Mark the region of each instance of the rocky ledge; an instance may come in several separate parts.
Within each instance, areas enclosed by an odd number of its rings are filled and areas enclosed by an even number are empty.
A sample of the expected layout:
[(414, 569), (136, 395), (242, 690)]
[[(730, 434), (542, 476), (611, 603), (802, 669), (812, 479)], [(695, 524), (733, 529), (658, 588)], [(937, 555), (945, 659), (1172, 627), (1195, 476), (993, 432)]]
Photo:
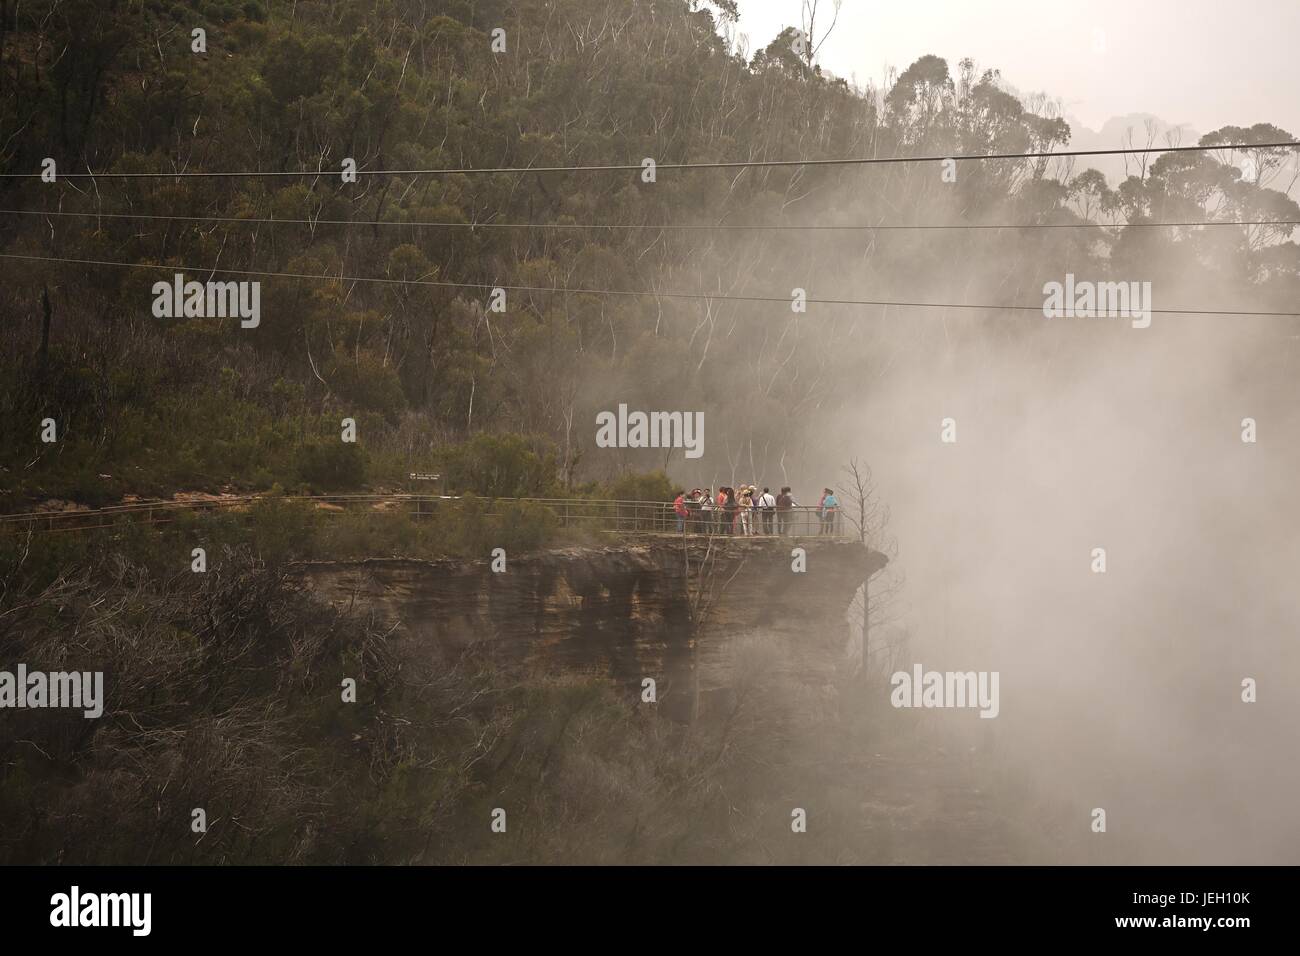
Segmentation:
[[(846, 613), (862, 580), (885, 565), (885, 557), (855, 542), (827, 539), (726, 538), (709, 540), (658, 536), (616, 546), (557, 549), (506, 558), (504, 570), (493, 571), (493, 561), (376, 559), (297, 564), (293, 572), (310, 589), (334, 605), (362, 610), (393, 626), (403, 653), (451, 658), (473, 642), (490, 642), (500, 660), (523, 667), (600, 675), (640, 690), (644, 677), (655, 678), (659, 701), (670, 711), (688, 719), (724, 700), (737, 679), (737, 651), (750, 638), (762, 638), (782, 649), (773, 665), (803, 688), (826, 688), (843, 664), (849, 635)], [(793, 548), (804, 549), (801, 572)]]

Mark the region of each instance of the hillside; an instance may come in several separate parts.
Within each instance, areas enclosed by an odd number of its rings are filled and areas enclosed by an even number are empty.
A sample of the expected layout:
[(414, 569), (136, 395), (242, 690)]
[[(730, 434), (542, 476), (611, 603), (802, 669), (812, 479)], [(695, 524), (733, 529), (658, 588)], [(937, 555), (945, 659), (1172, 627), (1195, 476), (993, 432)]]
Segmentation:
[[(165, 266), (158, 270), (5, 259), (0, 485), (7, 510), (50, 496), (94, 503), (184, 489), (346, 488), (387, 482), (495, 454), (523, 476), (506, 491), (532, 495), (664, 466), (696, 484), (732, 479), (734, 468), (813, 483), (820, 422), (863, 403), (892, 360), (870, 331), (889, 309), (791, 308), (747, 300), (656, 297), (654, 291), (787, 298), (799, 287), (814, 297), (1034, 304), (1041, 280), (1067, 271), (1175, 276), (1191, 271), (1266, 306), (1296, 295), (1300, 257), (1286, 227), (1200, 231), (790, 232), (714, 227), (1100, 221), (1257, 216), (1300, 218), (1293, 201), (1237, 177), (1216, 155), (1166, 156), (1116, 190), (1047, 160), (965, 165), (954, 184), (932, 166), (661, 169), (652, 184), (633, 171), (417, 175), (374, 171), (768, 160), (1052, 150), (1071, 143), (1064, 121), (1031, 113), (989, 74), (922, 57), (889, 88), (860, 96), (793, 54), (784, 35), (746, 61), (724, 48), (710, 12), (684, 0), (630, 5), (612, 0), (266, 3), (69, 0), (6, 6), (0, 44), (0, 172), (34, 174), (49, 156), (63, 173), (254, 172), (268, 175), (0, 180), (0, 251), (10, 255)], [(704, 475), (657, 451), (597, 449), (589, 421), (617, 405), (708, 410), (721, 423)], [(213, 268), (261, 277), (261, 322), (253, 329), (227, 319), (154, 317), (152, 283), (178, 272), (203, 280)], [(1032, 318), (981, 311), (954, 313), (958, 326), (1023, 334)], [(511, 290), (500, 313), (485, 309), (495, 286), (648, 293), (636, 296)], [(465, 442), (479, 435), (523, 435), (514, 446), (465, 452)], [(339, 445), (341, 419), (357, 421), (358, 443)], [(61, 441), (42, 443), (39, 422), (57, 421)], [(191, 52), (193, 28), (206, 30), (206, 53)], [(271, 278), (272, 273), (349, 277), (343, 280)], [(342, 182), (344, 159), (356, 161), (357, 182)], [(505, 52), (492, 52), (496, 28), (504, 29)]]

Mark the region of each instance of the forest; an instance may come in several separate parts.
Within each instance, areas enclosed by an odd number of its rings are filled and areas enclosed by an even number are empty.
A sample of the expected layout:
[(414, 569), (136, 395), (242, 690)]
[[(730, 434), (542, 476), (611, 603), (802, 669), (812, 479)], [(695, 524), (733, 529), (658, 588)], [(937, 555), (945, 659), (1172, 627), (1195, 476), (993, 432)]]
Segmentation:
[[(1070, 379), (1096, 359), (1094, 326), (1059, 319), (1052, 345), (1043, 340), (1042, 287), (1071, 277), (1154, 286), (1153, 326), (1120, 331), (1157, 337), (1176, 320), (1158, 310), (1229, 308), (1288, 311), (1300, 298), (1296, 151), (1269, 145), (1295, 137), (1254, 116), (1204, 134), (1205, 151), (1140, 154), (1119, 183), (1067, 156), (962, 164), (948, 177), (941, 157), (1068, 151), (1072, 133), (1058, 102), (1009, 89), (995, 66), (923, 55), (880, 85), (856, 85), (823, 70), (792, 28), (752, 51), (730, 41), (744, 4), (621, 0), (0, 0), (0, 513), (202, 493), (262, 493), (249, 521), (190, 516), (165, 530), (79, 536), (0, 535), (0, 639), (14, 660), (57, 667), (73, 634), (85, 667), (110, 674), (103, 722), (16, 715), (0, 740), (0, 862), (260, 863), (491, 862), (860, 862), (892, 858), (889, 841), (845, 839), (829, 826), (801, 845), (773, 844), (764, 827), (788, 824), (786, 780), (801, 779), (825, 797), (831, 820), (851, 820), (858, 799), (836, 774), (911, 719), (873, 705), (813, 718), (779, 690), (718, 725), (682, 728), (646, 715), (606, 685), (567, 676), (515, 680), (483, 648), (427, 673), (401, 664), (377, 622), (324, 607), (296, 587), (285, 565), (308, 555), (480, 556), (488, 545), (531, 550), (557, 540), (553, 521), (525, 503), (491, 514), (475, 501), (552, 496), (670, 501), (674, 487), (755, 480), (814, 492), (860, 450), (841, 437), (844, 422), (868, 415), (897, 363), (998, 379), (1012, 355), (1025, 380)], [(400, 490), (411, 472), (440, 472), (467, 510), (425, 530), (322, 523), (281, 494)], [(708, 450), (606, 447), (596, 426), (621, 406), (708, 416)], [(155, 307), (155, 286), (258, 279), (257, 322)], [(478, 825), (505, 792), (531, 811), (522, 841), (503, 844)], [(1051, 862), (1067, 852), (1028, 826), (1005, 834), (998, 853)], [(1293, 344), (1263, 353), (1251, 374), (1267, 388), (1289, 380)], [(342, 677), (367, 674), (359, 709), (332, 707)], [(189, 536), (203, 533), (215, 571), (188, 574)], [(228, 823), (195, 840), (186, 822), (199, 804)], [(848, 157), (933, 157), (936, 161), (868, 166), (825, 164)], [(1256, 318), (1256, 334), (1289, 342), (1289, 319)], [(342, 420), (355, 422), (356, 443), (339, 442)]]
[[(562, 0), (546, 3), (325, 0), (306, 4), (64, 0), (3, 5), (0, 20), (0, 238), (4, 259), (3, 495), (8, 511), (48, 498), (94, 503), (185, 489), (336, 489), (396, 481), (412, 470), (460, 469), (461, 490), (521, 496), (568, 490), (674, 464), (652, 451), (596, 449), (594, 416), (618, 405), (701, 409), (719, 422), (717, 480), (793, 468), (821, 439), (818, 424), (865, 401), (888, 358), (872, 333), (889, 310), (812, 305), (802, 314), (775, 303), (659, 297), (660, 292), (788, 298), (797, 285), (813, 298), (1032, 304), (1044, 280), (1076, 274), (1154, 280), (1162, 307), (1196, 306), (1176, 277), (1194, 274), (1229, 301), (1246, 292), (1264, 309), (1295, 300), (1300, 254), (1287, 225), (1147, 230), (1143, 222), (1300, 219), (1285, 190), (1296, 169), (1286, 149), (1145, 155), (1119, 186), (1065, 158), (964, 165), (952, 184), (933, 166), (662, 169), (652, 184), (633, 171), (404, 175), (401, 171), (748, 160), (1049, 151), (1068, 147), (1071, 131), (1051, 102), (1024, 102), (1002, 88), (998, 71), (922, 56), (883, 89), (855, 89), (793, 53), (790, 30), (747, 59), (728, 48), (717, 28), (736, 10), (679, 0), (639, 3)], [(151, 286), (182, 268), (379, 279), (383, 282), (262, 278), (261, 321), (255, 329), (218, 318), (155, 318)], [(961, 313), (955, 333), (1027, 337), (1033, 319), (994, 310)], [(274, 176), (31, 179), (48, 156), (67, 174), (259, 171)], [(874, 232), (864, 226), (1066, 224), (1084, 221), (1111, 229)], [(1206, 133), (1208, 144), (1290, 140), (1287, 132), (1263, 124)], [(472, 486), (485, 455), (511, 462), (503, 487)], [(510, 293), (503, 313), (486, 309), (491, 288), (546, 290)], [(60, 263), (60, 259), (166, 266), (168, 271)], [(358, 421), (357, 445), (338, 444), (341, 417)], [(42, 444), (38, 422), (55, 419), (64, 440)], [(193, 27), (206, 30), (206, 53), (191, 52)], [(356, 162), (355, 184), (338, 175), (345, 158)], [(505, 52), (491, 52), (495, 28), (505, 30)]]

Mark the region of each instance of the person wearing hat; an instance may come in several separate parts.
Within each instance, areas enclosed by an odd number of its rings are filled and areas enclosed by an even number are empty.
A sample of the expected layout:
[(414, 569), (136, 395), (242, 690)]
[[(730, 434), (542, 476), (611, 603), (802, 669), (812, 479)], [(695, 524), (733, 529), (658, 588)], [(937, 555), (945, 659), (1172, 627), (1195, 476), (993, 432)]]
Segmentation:
[(752, 492), (750, 486), (742, 486), (739, 502), (739, 517), (740, 533), (747, 536), (753, 534), (752, 525), (753, 501)]

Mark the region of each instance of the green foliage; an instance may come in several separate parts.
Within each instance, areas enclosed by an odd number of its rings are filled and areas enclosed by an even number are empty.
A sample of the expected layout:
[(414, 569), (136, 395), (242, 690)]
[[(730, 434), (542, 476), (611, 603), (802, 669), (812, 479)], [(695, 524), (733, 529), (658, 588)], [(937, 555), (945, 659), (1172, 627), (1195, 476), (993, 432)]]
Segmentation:
[(326, 375), (348, 407), (377, 412), (390, 422), (395, 422), (406, 404), (397, 370), (383, 364), (380, 357), (366, 351), (353, 356), (338, 356), (330, 363)]
[(676, 487), (665, 473), (661, 470), (643, 474), (625, 473), (609, 483), (604, 496), (611, 499), (625, 501), (671, 501)]
[(531, 497), (548, 497), (555, 491), (554, 482), (555, 466), (552, 452), (538, 455), (523, 436), (510, 434), (496, 435), (482, 433), (460, 446), (445, 452), (450, 488), (492, 498)]
[[(645, 155), (668, 161), (979, 153), (1058, 149), (1071, 141), (1067, 123), (1007, 90), (998, 73), (924, 54), (887, 87), (859, 93), (792, 51), (789, 29), (744, 61), (719, 38), (716, 19), (736, 20), (738, 5), (675, 0), (630, 5), (618, 30), (591, 44), (570, 25), (606, 21), (604, 0), (560, 0), (548, 5), (452, 1), (433, 6), (344, 1), (280, 7), (263, 1), (39, 2), (17, 4), (3, 33), (0, 121), (0, 171), (29, 173), (51, 154), (64, 170), (147, 172), (177, 168), (320, 172), (318, 176), (102, 180), (92, 198), (65, 179), (32, 194), (21, 180), (0, 180), (4, 208), (85, 213), (48, 223), (41, 216), (13, 216), (3, 251), (43, 256), (53, 240), (65, 256), (164, 266), (160, 271), (26, 264), (0, 292), (0, 498), (10, 508), (51, 496), (98, 504), (132, 493), (391, 483), (442, 454), (459, 488), (489, 497), (545, 494), (665, 464), (655, 450), (597, 449), (592, 417), (616, 399), (637, 408), (706, 410), (711, 441), (743, 449), (753, 478), (806, 467), (818, 410), (867, 404), (889, 353), (833, 316), (814, 328), (780, 304), (511, 290), (505, 313), (484, 311), (487, 287), (709, 291), (785, 299), (794, 283), (834, 296), (967, 301), (971, 276), (999, 275), (1014, 261), (1024, 290), (1064, 275), (1208, 277), (1222, 299), (1283, 308), (1300, 296), (1300, 251), (1291, 225), (1166, 232), (1122, 227), (1160, 217), (1296, 220), (1300, 208), (1279, 188), (1289, 151), (1164, 155), (1114, 188), (1097, 173), (1044, 162), (964, 164), (955, 184), (917, 168), (866, 179), (833, 166), (775, 167), (738, 178), (720, 169), (663, 177), (651, 189), (630, 176), (389, 176), (346, 185), (335, 175), (344, 156), (366, 170), (619, 163)], [(179, 264), (332, 278), (262, 280), (262, 324), (253, 330), (222, 319), (155, 319), (150, 285)], [(693, 230), (646, 231), (653, 224), (850, 224), (877, 220), (888, 207), (910, 222), (1108, 222), (1115, 230), (807, 236), (739, 231), (716, 243)], [(1290, 139), (1287, 131), (1261, 123), (1221, 127), (1202, 138), (1205, 145)], [(365, 422), (359, 452), (310, 443), (346, 416)], [(1030, 338), (1038, 327), (1026, 316), (997, 317), (998, 332)], [(209, 31), (210, 55), (191, 55), (187, 28), (197, 16)], [(60, 422), (61, 445), (41, 447), (35, 424), (48, 415)], [(488, 30), (508, 24), (510, 55), (489, 53)], [(457, 223), (563, 224), (564, 229), (450, 228)], [(147, 228), (132, 215), (216, 217)], [(45, 352), (41, 294), (48, 286), (53, 314)]]
[(365, 477), (365, 454), (356, 443), (327, 439), (306, 441), (298, 450), (297, 468), (300, 479), (314, 491), (339, 491), (358, 488), (363, 484)]
[[(247, 522), (247, 538), (258, 556), (268, 564), (276, 565), (292, 558), (308, 555), (318, 527), (318, 519), (315, 508), (309, 503), (285, 500), (273, 497), (257, 501), (250, 509), (246, 519), (244, 515), (238, 514), (223, 516), (228, 523), (232, 521)], [(233, 544), (246, 535), (232, 534), (228, 529), (225, 536)], [(214, 540), (220, 542), (222, 536), (218, 535)]]
[(549, 508), (534, 503), (491, 501), (470, 496), (466, 498), (455, 508), (440, 508), (435, 516), (435, 531), (451, 552), (466, 555), (483, 555), (498, 547), (504, 547), (509, 552), (534, 550), (554, 536), (558, 523), (555, 515)]

